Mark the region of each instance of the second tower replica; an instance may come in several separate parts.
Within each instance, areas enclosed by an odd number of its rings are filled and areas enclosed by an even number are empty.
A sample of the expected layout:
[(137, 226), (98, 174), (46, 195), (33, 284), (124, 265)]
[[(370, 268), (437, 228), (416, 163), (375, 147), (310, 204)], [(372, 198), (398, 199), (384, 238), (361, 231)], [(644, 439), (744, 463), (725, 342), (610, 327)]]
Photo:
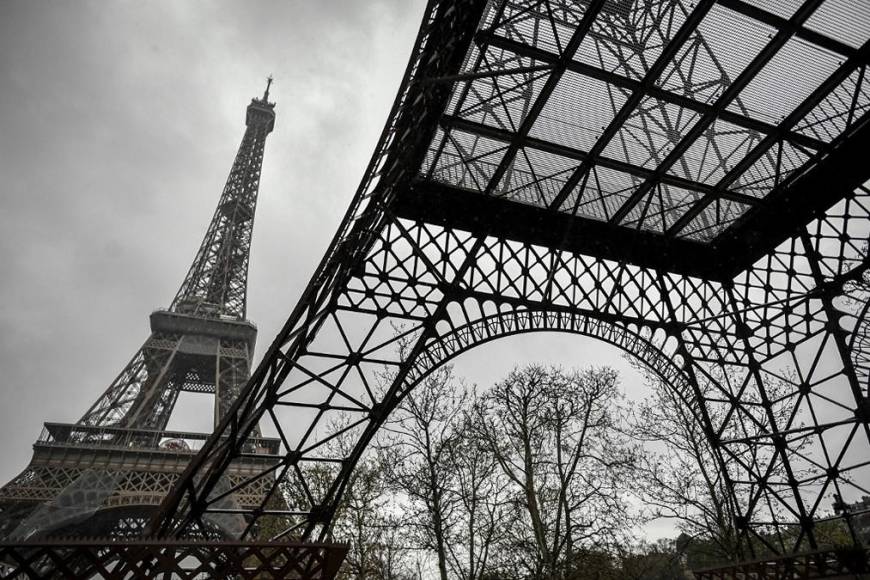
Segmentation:
[[(150, 315), (151, 335), (104, 393), (75, 424), (46, 423), (28, 467), (0, 490), (0, 539), (17, 540), (58, 535), (138, 535), (209, 434), (166, 431), (169, 419), (180, 392), (214, 393), (214, 423), (218, 423), (249, 376), (257, 328), (246, 319), (247, 278), (252, 232), (266, 137), (275, 127), (274, 103), (268, 101), (271, 77), (262, 98), (254, 99), (247, 108), (245, 133), (210, 225), (188, 273), (169, 308)], [(252, 438), (249, 459), (226, 478), (225, 489), (230, 492), (234, 479), (245, 477), (246, 467), (259, 472), (277, 449), (277, 440)], [(244, 495), (227, 493), (225, 501), (228, 513), (249, 505), (258, 505), (263, 499), (259, 490)], [(213, 523), (222, 535), (232, 536), (240, 531), (240, 516), (221, 515)], [(267, 493), (269, 482), (264, 479), (262, 493)]]

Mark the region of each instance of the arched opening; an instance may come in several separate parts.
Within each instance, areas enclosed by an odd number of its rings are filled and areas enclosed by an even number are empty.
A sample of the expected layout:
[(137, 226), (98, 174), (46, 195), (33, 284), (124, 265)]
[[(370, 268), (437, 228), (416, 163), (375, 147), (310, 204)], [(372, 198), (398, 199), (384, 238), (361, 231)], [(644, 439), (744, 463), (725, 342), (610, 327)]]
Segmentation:
[[(701, 404), (696, 400), (691, 381), (683, 366), (683, 361), (677, 350), (677, 341), (661, 329), (621, 324), (573, 312), (536, 311), (508, 307), (487, 315), (483, 311), (481, 316), (463, 325), (441, 324), (438, 335), (428, 341), (424, 350), (416, 357), (400, 388), (395, 391), (395, 396), (382, 401), (384, 409), (391, 411), (428, 375), (444, 365), (462, 359), (466, 353), (514, 337), (571, 335), (577, 338), (604, 343), (616, 351), (626, 354), (641, 363), (668, 385), (689, 409), (693, 419), (703, 426)], [(334, 512), (349, 482), (353, 469), (387, 417), (388, 413), (382, 416), (374, 427), (362, 431), (354, 448), (342, 463), (344, 467), (336, 476), (329, 499), (333, 507), (328, 513)], [(580, 352), (574, 352), (566, 362), (572, 366), (585, 366), (593, 363)], [(514, 365), (513, 361), (503, 361), (494, 369), (497, 376), (505, 375)], [(323, 522), (322, 535), (326, 535), (330, 522)], [(527, 351), (520, 363), (533, 361)], [(666, 533), (672, 533), (673, 528), (668, 528)]]
[[(513, 367), (521, 367), (531, 364), (540, 364), (546, 367), (558, 367), (566, 370), (593, 367), (607, 367), (615, 369), (619, 374), (619, 387), (626, 399), (620, 403), (628, 413), (653, 394), (648, 379), (636, 365), (636, 359), (617, 346), (596, 338), (569, 332), (543, 330), (513, 334), (482, 343), (457, 355), (445, 364), (453, 364), (456, 377), (477, 388), (478, 395), (485, 394), (496, 382), (504, 380)], [(643, 523), (636, 528), (638, 536), (652, 542), (659, 540), (674, 540), (680, 532), (674, 519), (658, 518)], [(647, 506), (635, 496), (628, 501), (637, 514)], [(644, 449), (649, 452), (662, 452), (663, 446), (653, 443), (644, 443)]]

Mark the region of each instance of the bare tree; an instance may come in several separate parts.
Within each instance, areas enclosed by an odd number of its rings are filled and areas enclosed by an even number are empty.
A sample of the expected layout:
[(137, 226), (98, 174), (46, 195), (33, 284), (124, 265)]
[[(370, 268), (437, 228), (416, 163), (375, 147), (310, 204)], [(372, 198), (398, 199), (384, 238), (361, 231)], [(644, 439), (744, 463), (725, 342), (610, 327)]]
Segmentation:
[(641, 500), (653, 511), (653, 516), (675, 520), (679, 529), (693, 538), (702, 538), (713, 542), (718, 552), (726, 558), (736, 554), (737, 544), (733, 510), (729, 500), (729, 492), (713, 451), (708, 442), (702, 425), (691, 409), (692, 402), (647, 372), (647, 381), (653, 391), (652, 395), (637, 406), (629, 419), (632, 434), (640, 441), (660, 444), (657, 451), (650, 451), (640, 456), (636, 467), (641, 475), (638, 489)]
[[(384, 466), (375, 452), (364, 455), (355, 467), (335, 514), (331, 533), (337, 538), (349, 543), (349, 550), (337, 577), (343, 580), (396, 580), (410, 578), (407, 560), (408, 547), (403, 534), (397, 532), (401, 526), (395, 497), (389, 493)], [(310, 495), (316, 498), (323, 497), (333, 481), (340, 462), (349, 455), (356, 439), (348, 429), (349, 420), (345, 418), (330, 424), (330, 430), (338, 434), (323, 447), (322, 456), (335, 461), (308, 464), (304, 468), (306, 485), (302, 486), (301, 479), (290, 479), (285, 487), (285, 492), (291, 499), (291, 505), (305, 505)]]
[[(653, 393), (628, 416), (629, 430), (638, 441), (651, 444), (637, 461), (639, 495), (646, 505), (652, 508), (653, 516), (675, 520), (680, 530), (694, 540), (706, 544), (697, 554), (704, 560), (695, 564), (709, 564), (741, 557), (741, 552), (735, 522), (734, 492), (729, 488), (728, 479), (739, 479), (739, 472), (754, 461), (772, 465), (769, 475), (775, 476), (783, 470), (780, 464), (759, 457), (758, 445), (735, 446), (727, 453), (722, 454), (722, 465), (716, 455), (700, 419), (699, 402), (694, 396), (675, 389), (643, 366), (639, 367)], [(746, 417), (738, 421), (725, 421), (728, 407), (721, 405), (706, 405), (706, 411), (712, 423), (721, 426), (722, 431), (717, 437), (722, 440), (752, 439), (769, 434), (764, 409), (747, 389), (743, 396)], [(786, 371), (783, 378), (768, 377), (768, 398), (781, 401), (789, 391), (789, 383), (797, 380)], [(724, 376), (715, 376), (698, 384), (703, 397), (716, 400), (715, 383), (727, 380)], [(784, 405), (771, 407), (774, 420), (781, 425), (786, 424), (791, 414), (790, 407)], [(801, 451), (805, 444), (800, 441), (792, 441), (794, 451)]]
[(350, 548), (343, 567), (343, 577), (361, 580), (368, 579), (385, 580), (398, 577), (401, 572), (404, 549), (402, 538), (393, 533), (399, 521), (393, 514), (391, 497), (387, 494), (383, 468), (376, 457), (367, 456), (357, 465), (336, 517), (334, 532), (338, 537), (350, 539)]
[(454, 478), (449, 459), (458, 436), (453, 424), (460, 419), (468, 397), (468, 390), (454, 378), (452, 365), (447, 365), (432, 372), (404, 398), (385, 425), (378, 446), (385, 468), (385, 474), (393, 490), (407, 497), (406, 520), (422, 547), (433, 551), (436, 555), (438, 572), (442, 580), (448, 580), (449, 547), (451, 531), (458, 518), (459, 499), (451, 491)]
[(397, 514), (391, 512), (384, 515), (378, 526), (379, 532), (377, 539), (371, 543), (371, 578), (379, 580), (409, 580), (415, 577), (411, 571), (408, 546), (404, 537), (405, 531), (402, 525), (402, 518)]
[(458, 517), (452, 531), (452, 541), (448, 543), (449, 566), (454, 577), (464, 580), (480, 580), (489, 571), (488, 567), (493, 550), (497, 549), (502, 537), (502, 530), (510, 524), (509, 519), (512, 514), (507, 501), (507, 481), (498, 468), (498, 461), (487, 444), (478, 438), (473, 423), (474, 415), (466, 410), (455, 428), (455, 444), (449, 448), (448, 463), (454, 478), (451, 491), (458, 503)]
[(513, 371), (484, 396), (477, 407), (475, 423), (478, 435), (488, 446), (515, 492), (516, 504), (523, 518), (513, 538), (509, 539), (509, 555), (523, 554), (513, 562), (515, 567), (526, 565), (525, 576), (536, 578), (567, 578), (578, 550), (605, 545), (631, 524), (624, 490), (628, 484), (633, 455), (616, 430), (616, 404), (620, 397), (617, 372), (608, 368), (591, 368), (580, 372), (531, 365)]

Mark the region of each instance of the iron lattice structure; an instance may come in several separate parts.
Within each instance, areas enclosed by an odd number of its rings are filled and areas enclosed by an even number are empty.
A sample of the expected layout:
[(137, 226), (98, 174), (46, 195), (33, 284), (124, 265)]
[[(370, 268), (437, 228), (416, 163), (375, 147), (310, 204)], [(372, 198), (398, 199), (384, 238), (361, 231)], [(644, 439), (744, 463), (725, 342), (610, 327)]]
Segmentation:
[[(153, 530), (165, 536), (192, 534), (210, 514), (245, 513), (247, 538), (267, 519), (276, 537), (326, 538), (353, 468), (387, 416), (429, 371), (476, 345), (511, 334), (543, 330), (570, 332), (607, 340), (644, 362), (675, 388), (708, 435), (729, 500), (730, 518), (748, 557), (759, 546), (779, 554), (816, 550), (818, 523), (831, 520), (860, 542), (848, 504), (870, 490), (870, 443), (866, 314), (870, 192), (862, 186), (867, 177), (870, 15), (865, 5), (838, 0), (764, 3), (735, 0), (505, 0), (458, 2), (432, 0), (427, 8), (403, 83), (371, 163), (340, 227), (302, 297), (241, 395), (163, 506)], [(272, 464), (229, 489), (219, 487), (222, 476), (246, 458), (245, 443), (260, 423), (281, 442)], [(225, 509), (223, 499), (265, 481), (270, 489), (260, 507), (250, 510)], [(356, 442), (347, 456), (335, 458), (324, 451), (338, 434)], [(290, 501), (287, 509), (270, 508), (270, 497)], [(379, 385), (385, 366), (391, 381)]]
[(226, 578), (259, 580), (263, 578), (318, 579), (330, 579), (335, 576), (347, 550), (347, 546), (294, 542), (261, 543), (198, 541), (174, 542), (147, 540), (133, 540), (108, 544), (69, 540), (62, 542), (44, 542), (25, 545), (0, 543), (0, 580), (39, 579), (67, 580), (71, 578), (127, 578), (139, 580), (150, 580), (154, 578), (171, 578), (179, 580), (200, 580), (204, 578)]
[[(247, 109), (246, 130), (213, 218), (194, 262), (170, 308), (154, 312), (150, 318), (152, 334), (94, 405), (74, 424), (47, 423), (35, 446), (32, 461), (22, 473), (0, 489), (0, 537), (18, 541), (47, 535), (112, 536), (137, 536), (206, 439), (206, 434), (167, 431), (167, 424), (180, 392), (189, 391), (215, 394), (215, 424), (226, 413), (249, 375), (257, 328), (245, 319), (248, 260), (266, 136), (274, 129), (274, 103), (268, 102), (270, 81), (262, 98), (252, 100)], [(232, 486), (262, 469), (268, 461), (259, 455), (277, 452), (277, 441), (253, 437), (249, 445), (250, 460), (227, 475), (224, 485)], [(268, 488), (262, 486), (234, 496), (229, 505), (258, 506)], [(230, 535), (242, 524), (226, 517), (211, 523)]]

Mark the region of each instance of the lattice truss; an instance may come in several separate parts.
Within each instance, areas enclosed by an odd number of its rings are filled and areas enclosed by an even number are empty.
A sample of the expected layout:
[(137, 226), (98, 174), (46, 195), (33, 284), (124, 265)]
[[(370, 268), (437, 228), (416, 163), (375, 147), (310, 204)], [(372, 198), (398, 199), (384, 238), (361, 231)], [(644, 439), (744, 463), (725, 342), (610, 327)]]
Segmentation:
[[(181, 464), (177, 458), (167, 462), (151, 456), (172, 433), (165, 430), (179, 393), (183, 390), (215, 393), (215, 421), (227, 412), (249, 375), (249, 356), (247, 342), (227, 339), (214, 340), (212, 357), (194, 356), (179, 353), (179, 348), (188, 337), (177, 336), (167, 337), (154, 334), (107, 391), (73, 428), (71, 436), (47, 444), (67, 448), (65, 453), (57, 453), (39, 460), (35, 458), (18, 476), (0, 488), (0, 537), (13, 536), (19, 523), (27, 517), (27, 533), (53, 530), (61, 522), (75, 519), (69, 514), (92, 514), (102, 510), (113, 511), (122, 506), (157, 507), (173, 487), (191, 454), (182, 450)], [(250, 507), (259, 503), (267, 490), (262, 486), (234, 495), (231, 501)], [(130, 460), (122, 467), (109, 467), (112, 449), (129, 450)], [(107, 528), (104, 532), (118, 535), (127, 527), (121, 518), (116, 526)], [(83, 527), (84, 535), (92, 536), (98, 533), (91, 523)], [(143, 525), (151, 515), (139, 515)], [(143, 455), (133, 460), (136, 451), (144, 451)], [(255, 498), (245, 496), (248, 492), (259, 495)], [(230, 474), (229, 481), (241, 477)]]
[[(27, 469), (0, 490), (0, 503), (4, 508), (4, 517), (0, 525), (0, 537), (10, 540), (28, 539), (36, 535), (136, 537), (142, 535), (156, 509), (178, 481), (191, 454), (162, 461), (142, 455), (127, 461), (126, 465), (110, 464), (106, 456), (86, 452), (63, 460), (33, 462)], [(232, 494), (223, 500), (222, 508), (250, 510), (258, 507), (269, 490), (269, 482), (261, 479), (258, 485), (244, 485), (244, 491)], [(208, 527), (204, 535), (220, 538), (240, 534), (245, 522), (237, 515), (221, 514), (207, 519)], [(242, 484), (255, 471), (249, 463), (243, 472), (229, 473), (220, 485), (225, 489)]]
[[(214, 392), (218, 400), (216, 418), (221, 418), (248, 376), (252, 344), (232, 337), (216, 337), (192, 336), (190, 332), (168, 332), (156, 329), (100, 398), (83, 416), (78, 424), (94, 426), (113, 426), (153, 430), (164, 430), (180, 391)], [(192, 317), (221, 320), (244, 321), (246, 312), (247, 278), (251, 239), (266, 138), (274, 126), (274, 104), (268, 101), (270, 80), (262, 99), (253, 99), (247, 110), (246, 129), (216, 210), (192, 265), (168, 311)]]
[(171, 306), (171, 310), (180, 312), (246, 318), (247, 277), (254, 218), (266, 137), (274, 127), (273, 103), (268, 103), (268, 89), (262, 100), (254, 99), (248, 110), (247, 127), (215, 213), (192, 265)]
[[(400, 92), (371, 165), (334, 240), (296, 308), (231, 411), (167, 502), (154, 530), (167, 536), (191, 534), (210, 513), (245, 513), (245, 538), (269, 528), (273, 537), (327, 538), (334, 513), (359, 458), (392, 409), (430, 370), (475, 346), (511, 334), (547, 330), (592, 336), (618, 346), (648, 365), (678, 392), (708, 435), (729, 500), (732, 519), (747, 550), (762, 543), (778, 553), (815, 549), (817, 522), (835, 518), (858, 540), (846, 504), (870, 492), (870, 419), (866, 273), (870, 194), (861, 184), (870, 174), (848, 154), (866, 136), (870, 96), (866, 76), (870, 14), (843, 0), (762, 3), (697, 1), (610, 0), (591, 2), (540, 1), (472, 3), (430, 2)], [(245, 459), (245, 440), (258, 423), (282, 444), (271, 465), (228, 490), (217, 486), (222, 474)], [(257, 510), (220, 509), (222, 498), (268, 480), (269, 493)], [(721, 240), (730, 236), (747, 242), (736, 256)], [(804, 192), (823, 177), (831, 188)], [(647, 242), (663, 249), (658, 257), (644, 251)], [(491, 213), (467, 213), (467, 207), (492, 209)]]
[[(688, 4), (667, 0), (607, 0), (591, 21), (583, 2), (543, 2), (535, 4), (507, 2), (490, 11), (463, 66), (462, 75), (488, 75), (457, 82), (423, 168), (427, 178), (477, 192), (590, 219), (707, 243), (787, 181), (856, 121), (870, 105), (870, 90), (862, 58), (854, 58), (867, 33), (867, 12), (853, 14), (847, 2), (800, 2), (773, 3), (777, 16), (741, 2), (700, 3), (693, 11)], [(822, 99), (809, 95), (821, 86), (829, 90)], [(839, 26), (834, 39), (818, 33), (833, 31)], [(801, 27), (793, 36), (786, 31), (792, 25)]]
[(162, 430), (166, 428), (179, 393), (183, 391), (216, 393), (218, 398), (217, 413), (222, 417), (249, 376), (250, 355), (246, 341), (223, 338), (211, 340), (206, 346), (208, 360), (201, 354), (190, 355), (181, 352), (184, 345), (197, 340), (193, 337), (155, 332), (151, 336), (110, 386), (78, 422), (82, 425), (97, 426), (113, 426), (151, 430)]
[[(171, 471), (123, 470), (99, 469), (100, 476), (113, 480), (106, 490), (108, 497), (100, 497), (98, 504), (92, 507), (114, 508), (131, 505), (158, 505), (177, 481), (181, 470)], [(10, 482), (4, 489), (0, 499), (25, 499), (36, 502), (53, 500), (60, 493), (89, 473), (94, 471), (93, 467), (79, 466), (42, 465), (33, 467)], [(254, 507), (261, 502), (267, 485), (263, 481), (259, 486), (249, 487), (246, 494), (234, 494), (233, 499), (238, 505), (248, 508)], [(80, 495), (96, 494), (102, 491), (98, 484), (76, 491)], [(237, 484), (246, 479), (241, 474), (230, 474), (228, 479), (231, 484)], [(75, 504), (91, 504), (90, 500), (74, 501)]]
[(172, 578), (182, 580), (195, 580), (205, 578), (236, 578), (240, 579), (289, 578), (299, 580), (321, 580), (335, 577), (347, 551), (347, 546), (306, 543), (254, 543), (199, 541), (173, 542), (140, 540), (111, 543), (107, 545), (84, 542), (63, 542), (22, 545), (0, 544), (0, 580), (28, 578), (38, 579), (107, 578)]

